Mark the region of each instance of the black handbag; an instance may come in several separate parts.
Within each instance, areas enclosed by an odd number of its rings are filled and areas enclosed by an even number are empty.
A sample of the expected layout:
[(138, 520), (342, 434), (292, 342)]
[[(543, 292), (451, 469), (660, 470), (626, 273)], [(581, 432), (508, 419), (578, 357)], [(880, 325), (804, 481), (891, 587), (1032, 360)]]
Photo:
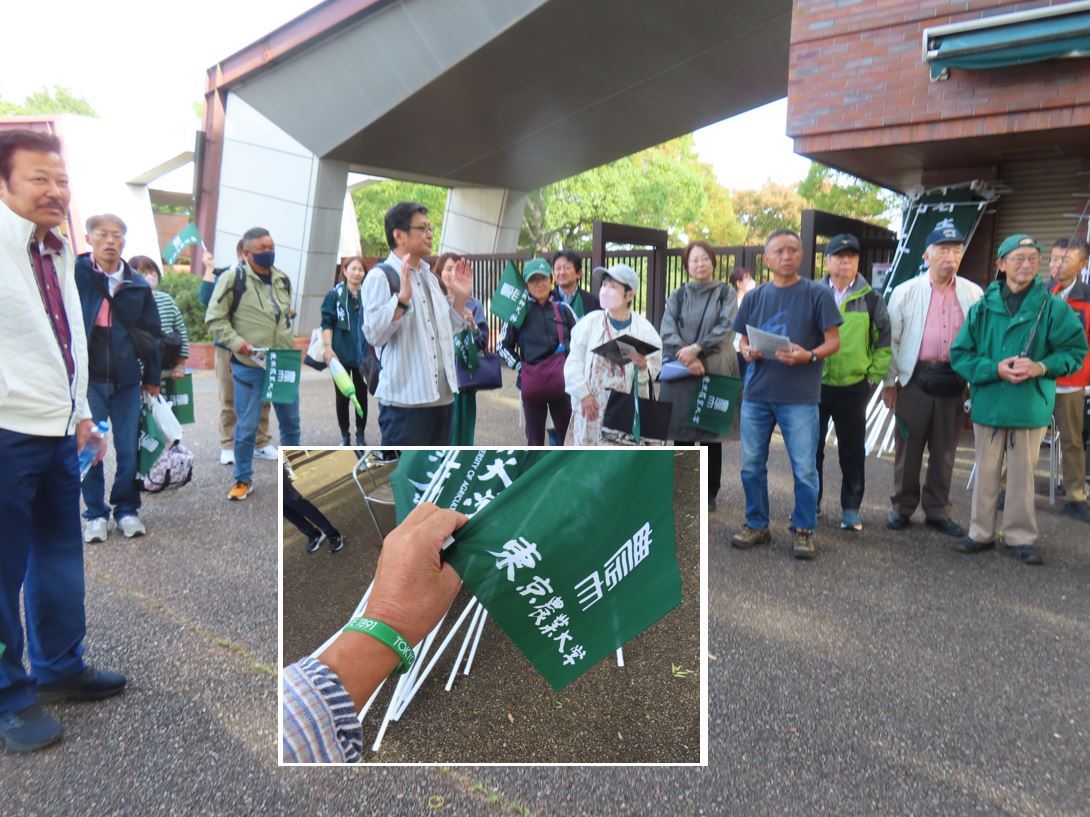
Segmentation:
[[(632, 393), (626, 393), (612, 389), (603, 415), (602, 428), (634, 436), (637, 440), (644, 438), (667, 440), (673, 407), (671, 402), (656, 400), (654, 396), (653, 381), (649, 380), (649, 398), (638, 397), (638, 368), (635, 373)], [(639, 435), (635, 431), (637, 409), (639, 417)]]
[(498, 354), (486, 354), (479, 354), (479, 366), (471, 372), (460, 357), (456, 356), (455, 360), (458, 385), (460, 392), (502, 389), (501, 361)]
[(179, 332), (172, 330), (163, 334), (161, 340), (161, 350), (162, 354), (161, 367), (163, 371), (174, 369), (177, 365), (180, 358), (182, 346), (182, 339)]

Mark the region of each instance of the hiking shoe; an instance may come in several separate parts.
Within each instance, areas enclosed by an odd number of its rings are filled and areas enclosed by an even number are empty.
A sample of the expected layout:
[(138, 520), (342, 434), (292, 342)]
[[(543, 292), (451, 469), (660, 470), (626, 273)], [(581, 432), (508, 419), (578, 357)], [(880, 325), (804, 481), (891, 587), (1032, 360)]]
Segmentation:
[(925, 520), (925, 524), (929, 527), (951, 537), (961, 538), (966, 536), (966, 531), (959, 525), (947, 517), (940, 519), (929, 519)]
[(1065, 515), (1076, 519), (1083, 522), (1090, 523), (1090, 506), (1085, 502), (1070, 501), (1065, 503), (1062, 512)]
[(138, 515), (133, 514), (120, 518), (117, 522), (118, 527), (126, 538), (131, 538), (146, 534), (146, 529)]
[(796, 528), (794, 532), (794, 540), (791, 553), (792, 557), (799, 560), (812, 560), (816, 555), (816, 549), (813, 540), (813, 531), (809, 530)]
[(840, 523), (840, 528), (846, 530), (861, 531), (863, 528), (859, 509), (843, 509), (842, 516)]
[(910, 517), (893, 509), (888, 514), (886, 524), (887, 529), (894, 530), (902, 530), (908, 527), (910, 523)]
[(330, 552), (333, 553), (339, 552), (344, 546), (343, 536), (339, 533), (329, 539), (330, 545)]
[(767, 527), (759, 530), (752, 528), (748, 525), (744, 525), (742, 530), (732, 536), (730, 545), (737, 549), (748, 549), (760, 545), (771, 544), (771, 534)]
[(1023, 564), (1037, 566), (1043, 565), (1043, 559), (1039, 550), (1033, 545), (1021, 545), (1019, 546), (1008, 546), (1006, 550), (1007, 554), (1017, 559)]
[(83, 534), (83, 539), (84, 543), (105, 542), (108, 536), (109, 520), (105, 517), (87, 520)]
[(235, 463), (234, 453), (233, 449), (222, 449), (220, 455), (219, 461), (221, 465), (229, 465)]
[(48, 746), (60, 740), (64, 731), (61, 724), (37, 705), (31, 705), (10, 715), (0, 717), (0, 735), (4, 739), (8, 752), (31, 752)]
[(954, 551), (965, 554), (975, 554), (994, 549), (995, 545), (995, 541), (987, 542), (979, 542), (967, 536), (964, 539), (954, 546)]
[(234, 486), (228, 493), (228, 499), (232, 501), (240, 501), (244, 500), (253, 492), (253, 488), (252, 484), (240, 481), (237, 481)]
[(120, 674), (87, 666), (80, 672), (62, 680), (46, 684), (38, 684), (36, 688), (36, 699), (39, 704), (69, 699), (82, 700), (98, 700), (118, 694), (126, 687), (126, 677)]
[(278, 448), (271, 444), (270, 444), (263, 447), (254, 449), (254, 459), (269, 460), (278, 460)]
[(312, 553), (317, 551), (321, 544), (326, 538), (325, 533), (320, 532), (309, 539), (306, 549), (306, 553)]

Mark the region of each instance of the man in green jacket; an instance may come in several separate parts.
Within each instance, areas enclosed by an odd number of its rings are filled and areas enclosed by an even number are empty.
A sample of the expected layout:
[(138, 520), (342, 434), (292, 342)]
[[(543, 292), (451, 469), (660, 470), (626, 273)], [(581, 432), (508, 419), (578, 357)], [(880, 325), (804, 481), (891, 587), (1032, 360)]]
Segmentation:
[[(235, 483), (228, 493), (229, 500), (244, 500), (253, 491), (253, 462), (256, 433), (263, 403), (263, 387), (265, 376), (263, 359), (255, 350), (272, 348), (293, 349), (291, 291), (287, 275), (274, 267), (275, 243), (267, 230), (256, 226), (243, 235), (244, 262), (241, 266), (241, 281), (234, 270), (222, 274), (216, 284), (206, 314), (205, 323), (213, 337), (233, 353), (231, 364), (237, 420), (235, 429), (233, 477)], [(281, 445), (298, 445), (300, 440), (299, 400), (297, 395), (293, 403), (273, 403), (279, 423)]]
[(823, 469), (826, 430), (831, 419), (836, 430), (838, 454), (842, 474), (841, 493), (841, 529), (858, 531), (862, 529), (860, 510), (865, 488), (865, 442), (866, 408), (875, 384), (883, 381), (891, 362), (891, 326), (884, 300), (859, 273), (860, 245), (855, 235), (843, 234), (832, 237), (825, 247), (824, 264), (828, 275), (822, 282), (830, 287), (844, 320), (840, 330), (840, 350), (824, 361), (819, 409), (819, 437), (816, 462), (819, 478), (819, 508), (823, 490)]
[(1034, 473), (1041, 443), (1054, 410), (1056, 379), (1077, 370), (1087, 352), (1087, 340), (1077, 316), (1061, 298), (1051, 294), (1037, 276), (1040, 259), (1039, 247), (1029, 235), (1017, 234), (1004, 239), (998, 250), (998, 269), (1006, 275), (1005, 281), (992, 281), (981, 300), (972, 307), (951, 349), (951, 366), (970, 383), (974, 429), (976, 477), (972, 498), (971, 525), (968, 536), (954, 548), (960, 552), (972, 554), (995, 548), (997, 530), (997, 500), (1006, 468), (1006, 497), (1003, 513), (1003, 529), (1007, 552), (1029, 566), (1044, 563), (1036, 544), (1038, 535), (1034, 504)]

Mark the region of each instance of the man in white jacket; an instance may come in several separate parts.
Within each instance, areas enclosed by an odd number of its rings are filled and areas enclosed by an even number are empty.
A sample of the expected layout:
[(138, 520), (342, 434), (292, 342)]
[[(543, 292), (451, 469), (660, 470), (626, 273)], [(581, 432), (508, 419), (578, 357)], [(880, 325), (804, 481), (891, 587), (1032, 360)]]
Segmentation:
[[(91, 414), (86, 400), (87, 380), (86, 339), (75, 281), (73, 253), (56, 228), (65, 222), (71, 194), (58, 139), (51, 134), (21, 130), (0, 131), (0, 277), (5, 295), (5, 318), (0, 324), (0, 518), (5, 523), (0, 545), (0, 730), (8, 751), (33, 751), (59, 740), (63, 728), (37, 704), (66, 698), (99, 699), (121, 692), (126, 682), (124, 676), (91, 668), (82, 661), (82, 643), (85, 632), (83, 556), (79, 509), (80, 486), (78, 456), (91, 432)], [(24, 596), (31, 674), (23, 669), (23, 624), (20, 617), (20, 590)]]
[[(944, 534), (961, 539), (966, 531), (949, 517), (949, 494), (958, 440), (962, 429), (965, 382), (950, 367), (950, 348), (972, 305), (982, 297), (981, 287), (957, 275), (964, 252), (965, 236), (951, 223), (940, 224), (928, 237), (924, 257), (929, 271), (894, 288), (888, 306), (891, 328), (892, 361), (884, 381), (883, 400), (896, 413), (894, 490), (886, 528), (904, 530), (917, 506), (922, 506), (926, 524)], [(920, 478), (925, 447), (928, 453), (927, 477), (921, 491)]]

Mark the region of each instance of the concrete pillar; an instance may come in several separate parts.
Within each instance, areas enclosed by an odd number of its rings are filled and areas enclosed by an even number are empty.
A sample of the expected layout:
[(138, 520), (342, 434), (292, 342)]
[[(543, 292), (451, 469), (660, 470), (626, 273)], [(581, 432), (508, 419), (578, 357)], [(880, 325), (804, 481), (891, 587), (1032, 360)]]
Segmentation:
[(512, 253), (516, 251), (528, 193), (496, 188), (462, 187), (450, 189), (438, 253), (450, 251), (466, 254)]

